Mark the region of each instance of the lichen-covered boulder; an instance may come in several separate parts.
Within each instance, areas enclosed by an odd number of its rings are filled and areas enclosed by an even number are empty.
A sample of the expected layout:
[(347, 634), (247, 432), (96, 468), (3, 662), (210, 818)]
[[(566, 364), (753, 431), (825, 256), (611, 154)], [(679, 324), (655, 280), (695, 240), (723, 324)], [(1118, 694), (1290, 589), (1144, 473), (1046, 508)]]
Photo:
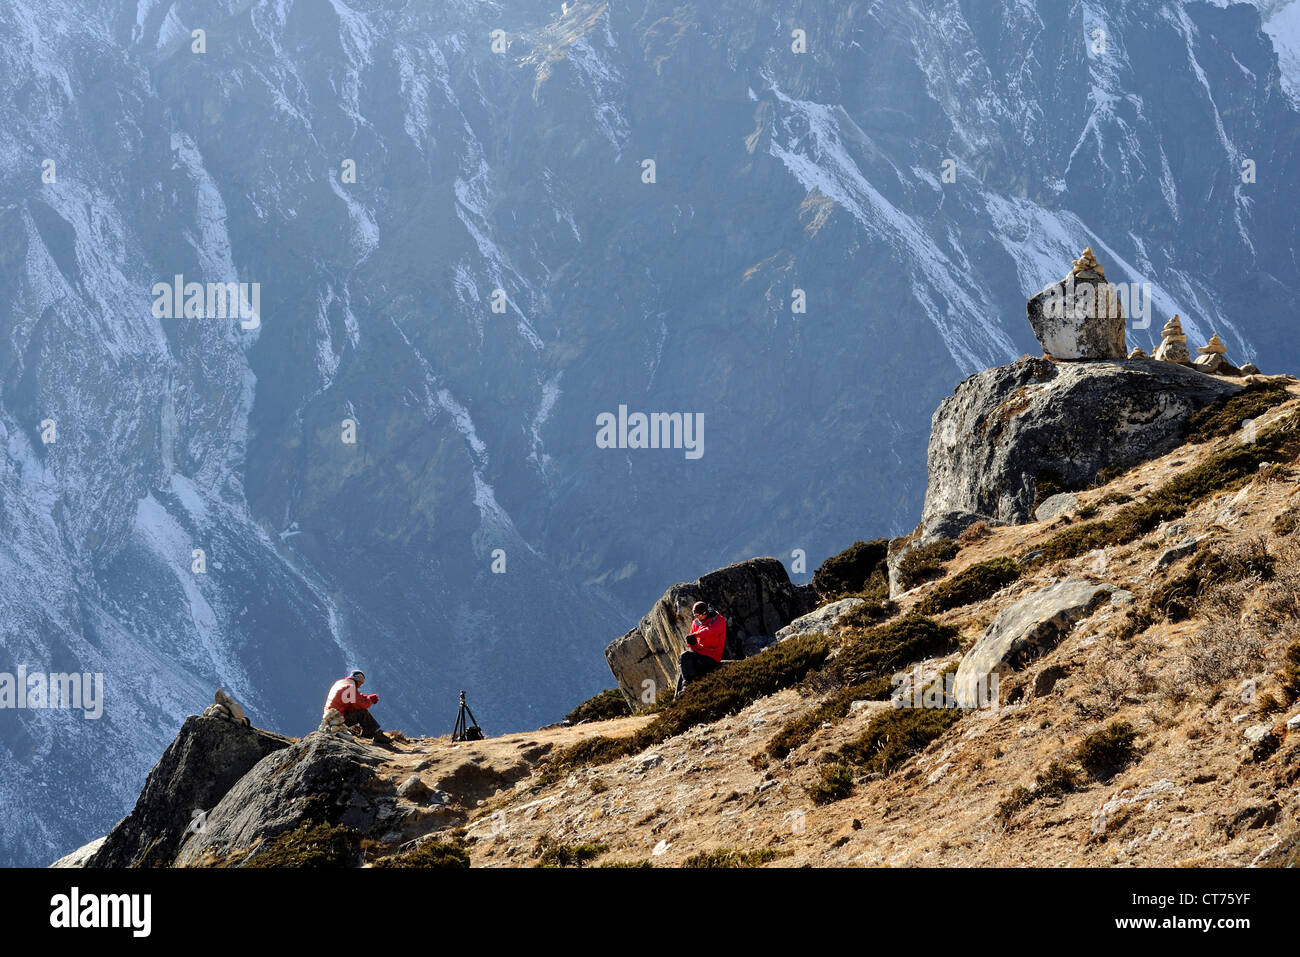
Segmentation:
[(1123, 359), (1129, 355), (1125, 344), (1125, 321), (1122, 306), (1116, 290), (1105, 278), (1104, 270), (1087, 247), (1066, 278), (1045, 288), (1027, 301), (1027, 317), (1046, 356), (1061, 360)]

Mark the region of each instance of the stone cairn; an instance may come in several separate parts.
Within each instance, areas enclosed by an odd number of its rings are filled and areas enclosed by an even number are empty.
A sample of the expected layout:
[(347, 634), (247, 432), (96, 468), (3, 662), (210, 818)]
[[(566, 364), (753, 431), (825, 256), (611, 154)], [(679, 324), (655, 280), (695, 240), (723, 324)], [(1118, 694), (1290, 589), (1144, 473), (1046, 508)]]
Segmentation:
[(1211, 374), (1240, 374), (1240, 371), (1230, 364), (1225, 357), (1226, 347), (1215, 332), (1207, 344), (1197, 349), (1198, 356), (1194, 361), (1194, 367), (1201, 371)]
[(1130, 352), (1128, 356), (1129, 359), (1142, 359), (1149, 358), (1143, 349), (1139, 346), (1135, 346)]
[(1189, 366), (1192, 362), (1186, 343), (1186, 336), (1183, 332), (1179, 316), (1175, 314), (1165, 325), (1162, 329), (1162, 340), (1155, 353), (1155, 359)]
[(1106, 279), (1104, 270), (1089, 246), (1073, 261), (1070, 273), (1063, 279), (1046, 287), (1027, 301), (1027, 317), (1045, 355), (1056, 360), (1095, 360), (1124, 359), (1128, 354), (1125, 339), (1125, 323), (1122, 306), (1116, 290)]
[(334, 708), (326, 707), (323, 711), (322, 718), (318, 730), (323, 733), (344, 734), (350, 733), (342, 714)]
[(251, 720), (245, 715), (241, 706), (222, 689), (218, 688), (214, 695), (214, 703), (208, 706), (203, 713), (203, 717), (213, 717), (228, 721), (246, 727), (251, 726)]

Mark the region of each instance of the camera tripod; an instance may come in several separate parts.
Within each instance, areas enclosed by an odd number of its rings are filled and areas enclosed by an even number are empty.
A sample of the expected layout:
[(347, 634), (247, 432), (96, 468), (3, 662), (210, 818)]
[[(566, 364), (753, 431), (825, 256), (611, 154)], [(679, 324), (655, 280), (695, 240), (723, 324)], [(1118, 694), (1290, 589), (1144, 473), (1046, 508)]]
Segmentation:
[(452, 737), (452, 742), (480, 740), (484, 739), (484, 734), (473, 715), (466, 702), (466, 693), (462, 690), (459, 697), (459, 709)]

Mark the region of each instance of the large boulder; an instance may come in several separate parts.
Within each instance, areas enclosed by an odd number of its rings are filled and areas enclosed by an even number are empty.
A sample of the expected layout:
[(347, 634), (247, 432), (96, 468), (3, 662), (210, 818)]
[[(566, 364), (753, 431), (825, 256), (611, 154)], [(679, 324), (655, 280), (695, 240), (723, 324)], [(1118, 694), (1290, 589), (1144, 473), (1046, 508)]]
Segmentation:
[(1041, 358), (1027, 358), (967, 377), (933, 414), (928, 456), (929, 479), (921, 521), (921, 540), (954, 535), (980, 518), (993, 523), (1023, 523), (1032, 518), (1037, 481), (1048, 475), (1065, 488), (1083, 488), (1103, 469), (1125, 469), (1170, 451), (1184, 441), (1188, 419), (1211, 402), (1241, 390), (1234, 380), (1211, 377), (1177, 364), (1146, 359), (1062, 364)]
[(299, 742), (266, 757), (239, 779), (207, 815), (204, 825), (182, 847), (176, 857), (176, 866), (199, 866), (241, 863), (276, 837), (305, 824), (324, 824), (349, 827), (364, 837), (380, 833), (398, 816), (397, 782), (379, 772), (387, 753), (357, 737), (314, 732)]
[(1062, 280), (1046, 287), (1027, 301), (1027, 318), (1046, 356), (1061, 360), (1124, 359), (1129, 354), (1125, 344), (1125, 322), (1122, 307), (1116, 288), (1106, 280), (1103, 270), (1088, 247), (1075, 262), (1070, 273)]
[(678, 656), (688, 647), (685, 641), (691, 625), (691, 608), (696, 601), (707, 601), (729, 620), (729, 638), (734, 632), (736, 648), (729, 639), (729, 652), (737, 654), (748, 636), (771, 636), (809, 609), (808, 591), (792, 585), (783, 563), (771, 557), (751, 559), (709, 573), (694, 582), (676, 584), (667, 590), (634, 629), (607, 645), (605, 656), (618, 685), (634, 703), (640, 704), (647, 679), (654, 682), (655, 694), (676, 684)]
[(133, 810), (110, 831), (99, 848), (82, 861), (86, 867), (139, 867), (171, 866), (185, 838), (199, 828), (203, 819), (247, 772), (269, 755), (289, 747), (290, 739), (217, 717), (190, 716), (150, 773)]
[(992, 699), (991, 676), (1002, 676), (1022, 669), (1029, 663), (1054, 648), (1076, 623), (1088, 615), (1117, 589), (1074, 576), (1036, 590), (1005, 607), (988, 626), (978, 641), (962, 659), (954, 680), (954, 694), (958, 708), (973, 708), (997, 703)]

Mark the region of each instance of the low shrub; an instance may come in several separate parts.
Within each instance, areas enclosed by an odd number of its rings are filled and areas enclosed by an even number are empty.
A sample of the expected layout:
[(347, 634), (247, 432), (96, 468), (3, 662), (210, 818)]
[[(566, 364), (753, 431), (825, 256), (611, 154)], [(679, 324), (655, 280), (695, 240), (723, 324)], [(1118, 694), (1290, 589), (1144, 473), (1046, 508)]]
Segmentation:
[(1052, 796), (1056, 796), (1076, 790), (1080, 783), (1078, 770), (1058, 761), (1053, 761), (1046, 769), (1038, 774), (1033, 787), (1017, 786), (1008, 797), (999, 803), (994, 816), (1005, 825), (1009, 826), (1014, 815), (1036, 801)]
[(1137, 733), (1126, 721), (1115, 721), (1106, 727), (1087, 736), (1075, 751), (1075, 759), (1093, 777), (1100, 780), (1106, 780), (1135, 760), (1138, 752), (1135, 744)]
[(628, 716), (632, 713), (624, 694), (619, 689), (608, 689), (584, 701), (566, 716), (566, 720), (570, 725), (585, 722), (599, 721)]
[(870, 628), (849, 637), (826, 670), (843, 685), (855, 685), (877, 678), (890, 676), (908, 664), (952, 650), (958, 645), (959, 631), (953, 626), (941, 624), (926, 616), (911, 614), (900, 619)]
[(818, 805), (827, 804), (848, 797), (852, 792), (856, 776), (855, 769), (845, 761), (837, 761), (820, 765), (818, 777), (806, 790), (811, 800)]
[(888, 698), (893, 686), (889, 678), (883, 676), (836, 691), (819, 706), (787, 722), (767, 744), (765, 750), (768, 755), (781, 760), (808, 741), (823, 724), (843, 718), (848, 714), (853, 701), (866, 700), (882, 700)]
[(1285, 650), (1283, 664), (1276, 676), (1287, 701), (1293, 702), (1300, 698), (1300, 639), (1290, 643)]
[(925, 615), (931, 615), (986, 599), (1024, 575), (1024, 570), (1013, 558), (999, 557), (973, 565), (945, 581), (939, 583), (929, 595), (915, 609)]
[(956, 556), (961, 547), (955, 539), (942, 538), (930, 543), (914, 547), (907, 551), (897, 563), (897, 570), (900, 582), (905, 589), (909, 589), (917, 585), (943, 576), (946, 572), (946, 563)]
[(864, 734), (840, 750), (840, 755), (845, 761), (861, 770), (888, 775), (893, 772), (910, 758), (921, 751), (942, 734), (961, 717), (962, 712), (955, 708), (897, 708), (882, 712), (874, 718)]
[(729, 663), (691, 684), (660, 711), (652, 721), (633, 735), (617, 739), (601, 736), (583, 740), (548, 756), (543, 765), (544, 780), (553, 780), (569, 769), (605, 763), (644, 750), (697, 725), (715, 721), (741, 710), (756, 700), (797, 684), (809, 673), (823, 664), (829, 653), (828, 639), (821, 635), (804, 635), (786, 640), (752, 657)]
[(784, 855), (774, 849), (741, 850), (730, 848), (719, 848), (711, 851), (698, 853), (687, 858), (681, 865), (686, 868), (749, 868), (758, 867)]
[(412, 850), (378, 859), (373, 863), (372, 867), (385, 868), (462, 869), (470, 867), (470, 856), (463, 837), (456, 837), (449, 840), (434, 839), (425, 841)]
[(957, 539), (958, 543), (962, 545), (980, 541), (992, 535), (993, 528), (986, 520), (978, 520), (959, 532)]
[(264, 850), (257, 852), (244, 866), (251, 868), (282, 868), (307, 869), (350, 868), (358, 865), (360, 858), (360, 835), (350, 828), (326, 823), (305, 824), (275, 837)]
[(1215, 494), (1232, 491), (1250, 481), (1256, 474), (1261, 463), (1293, 458), (1297, 447), (1296, 423), (1299, 418), (1294, 413), (1258, 436), (1254, 443), (1234, 444), (1208, 457), (1200, 464), (1172, 478), (1142, 501), (1123, 507), (1111, 517), (1072, 526), (1058, 533), (1042, 545), (1040, 549), (1045, 560), (1069, 559), (1105, 547), (1125, 544), (1158, 527), (1161, 523), (1179, 518), (1201, 500)]
[(550, 844), (543, 847), (539, 858), (534, 866), (541, 868), (585, 867), (593, 860), (608, 851), (608, 845), (603, 843), (583, 843), (581, 844)]
[(1263, 541), (1256, 540), (1236, 549), (1204, 551), (1195, 556), (1185, 572), (1170, 579), (1154, 592), (1149, 600), (1150, 612), (1163, 615), (1174, 621), (1184, 620), (1192, 615), (1208, 589), (1253, 578), (1267, 581), (1273, 576), (1276, 560), (1268, 553)]
[(1247, 419), (1254, 419), (1270, 409), (1291, 398), (1284, 385), (1277, 383), (1251, 383), (1238, 392), (1215, 400), (1192, 416), (1185, 425), (1184, 436), (1194, 439), (1204, 439), (1229, 435), (1239, 430)]
[(834, 598), (869, 590), (867, 586), (874, 576), (883, 576), (888, 543), (888, 539), (882, 538), (870, 541), (858, 541), (843, 551), (826, 559), (815, 571), (812, 580), (813, 586), (823, 598)]

